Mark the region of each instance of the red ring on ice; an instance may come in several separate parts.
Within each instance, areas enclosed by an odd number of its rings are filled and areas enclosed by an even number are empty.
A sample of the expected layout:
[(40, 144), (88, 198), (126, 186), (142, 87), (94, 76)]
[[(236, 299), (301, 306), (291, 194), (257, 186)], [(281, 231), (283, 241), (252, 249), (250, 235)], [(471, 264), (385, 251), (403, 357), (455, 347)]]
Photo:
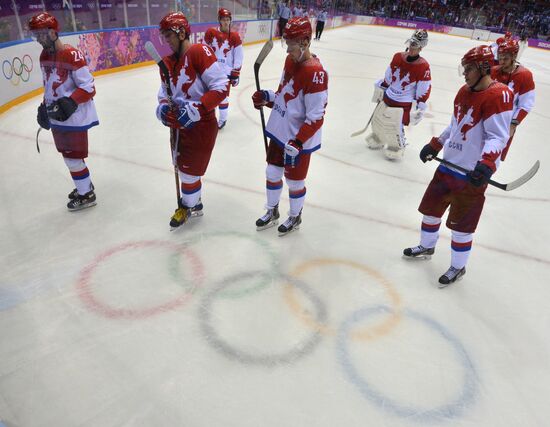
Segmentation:
[[(201, 285), (205, 277), (204, 270), (204, 266), (196, 253), (185, 247), (169, 242), (158, 240), (152, 240), (148, 241), (142, 241), (130, 242), (119, 245), (104, 252), (98, 256), (81, 271), (77, 284), (78, 295), (83, 302), (90, 310), (103, 315), (108, 318), (140, 319), (154, 316), (154, 315), (181, 307), (188, 303), (193, 295), (196, 288)], [(98, 266), (109, 258), (121, 252), (133, 249), (146, 248), (149, 247), (160, 247), (169, 248), (179, 253), (190, 261), (192, 274), (191, 281), (193, 285), (189, 291), (179, 297), (165, 303), (147, 308), (138, 309), (124, 308), (115, 308), (97, 298), (94, 293), (91, 281), (93, 275)]]

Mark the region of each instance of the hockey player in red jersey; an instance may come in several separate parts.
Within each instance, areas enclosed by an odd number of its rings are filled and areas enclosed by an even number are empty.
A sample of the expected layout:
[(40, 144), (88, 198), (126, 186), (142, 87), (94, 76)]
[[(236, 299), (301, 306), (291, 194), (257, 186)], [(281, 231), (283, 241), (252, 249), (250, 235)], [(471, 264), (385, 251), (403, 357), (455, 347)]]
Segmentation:
[[(172, 227), (177, 227), (185, 223), (192, 214), (202, 212), (201, 193), (201, 177), (205, 174), (216, 139), (218, 129), (214, 109), (225, 99), (227, 92), (228, 78), (220, 66), (212, 49), (205, 44), (190, 44), (190, 26), (185, 16), (180, 11), (167, 14), (160, 22), (159, 27), (162, 36), (173, 52), (162, 59), (170, 73), (170, 81), (166, 82), (161, 72), (162, 84), (158, 94), (157, 118), (166, 126), (174, 129), (175, 138), (175, 160), (181, 185), (180, 192), (180, 205), (169, 222)], [(170, 100), (164, 84), (169, 84), (172, 92), (172, 97)]]
[(499, 65), (492, 68), (491, 73), (492, 78), (508, 86), (514, 94), (514, 106), (512, 118), (510, 126), (510, 136), (506, 148), (502, 151), (501, 160), (505, 160), (517, 128), (534, 106), (535, 100), (535, 85), (531, 71), (517, 62), (517, 57), (520, 48), (517, 40), (510, 39), (499, 45), (498, 50)]
[[(239, 84), (240, 71), (243, 63), (243, 48), (241, 39), (238, 32), (230, 31), (232, 18), (231, 13), (228, 9), (220, 8), (218, 14), (219, 28), (212, 28), (208, 29), (205, 35), (205, 41), (214, 51), (218, 61), (223, 69), (226, 73), (232, 86), (235, 87)], [(229, 90), (228, 88), (227, 98), (218, 106), (219, 112), (218, 127), (220, 129), (224, 127), (227, 121), (229, 104)]]
[(88, 129), (99, 124), (93, 98), (95, 91), (94, 81), (82, 52), (68, 44), (63, 44), (58, 36), (59, 25), (55, 17), (45, 12), (33, 16), (29, 21), (28, 25), (34, 39), (42, 45), (43, 49), (40, 58), (44, 87), (44, 98), (38, 109), (37, 121), (42, 128), (51, 129), (57, 150), (61, 153), (70, 172), (76, 188), (68, 195), (69, 201), (66, 207), (71, 211), (76, 211), (96, 205), (96, 197), (88, 168), (84, 160), (88, 155)]
[(445, 287), (461, 278), (466, 272), (465, 267), (471, 250), (473, 237), (484, 205), (487, 183), (499, 165), (500, 156), (509, 138), (509, 125), (511, 121), (514, 95), (506, 85), (492, 80), (490, 74), (492, 55), (490, 46), (478, 46), (468, 51), (462, 59), (466, 84), (460, 89), (455, 98), (453, 116), (450, 124), (439, 137), (435, 137), (420, 151), (420, 157), (423, 162), (432, 160), (443, 147), (443, 159), (471, 171), (466, 175), (450, 167), (440, 165), (428, 187), (418, 209), (423, 215), (419, 246), (404, 249), (404, 257), (413, 258), (428, 258), (433, 254), (438, 239), (441, 219), (446, 210), (450, 208), (446, 224), (452, 231), (451, 252), (451, 266), (439, 279), (440, 287)]
[(279, 204), (283, 186), (283, 173), (289, 189), (290, 207), (288, 219), (278, 227), (279, 235), (284, 235), (299, 228), (306, 192), (305, 181), (309, 166), (311, 153), (319, 149), (321, 145), (322, 129), (328, 95), (328, 75), (318, 57), (310, 52), (312, 29), (309, 19), (302, 17), (289, 19), (284, 29), (283, 38), (287, 46), (287, 55), (282, 75), (277, 91), (267, 90), (256, 91), (252, 98), (255, 107), (269, 106), (272, 110), (266, 128), (266, 134), (270, 139), (267, 155), (266, 179), (267, 213), (256, 221), (257, 230), (262, 230), (278, 224)]
[[(428, 33), (424, 30), (416, 30), (407, 42), (408, 46), (407, 51), (396, 53), (386, 71), (384, 78), (376, 82), (372, 101), (378, 104), (373, 114), (372, 127), (372, 133), (366, 137), (367, 145), (370, 149), (379, 149), (384, 148), (386, 157), (391, 160), (396, 160), (402, 158), (406, 144), (404, 132), (404, 126), (418, 124), (422, 118), (426, 109), (426, 103), (431, 93), (431, 74), (428, 62), (420, 56), (421, 50), (428, 44)], [(416, 102), (416, 109), (411, 111), (414, 102)]]

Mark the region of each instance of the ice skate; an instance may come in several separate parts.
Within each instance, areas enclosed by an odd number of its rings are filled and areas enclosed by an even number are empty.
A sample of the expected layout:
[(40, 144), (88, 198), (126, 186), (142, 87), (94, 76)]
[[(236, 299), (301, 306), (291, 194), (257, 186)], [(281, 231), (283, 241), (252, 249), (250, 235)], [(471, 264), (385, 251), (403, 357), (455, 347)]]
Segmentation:
[(270, 228), (278, 224), (279, 214), (278, 205), (271, 209), (267, 209), (267, 212), (260, 218), (256, 222), (257, 232), (265, 229)]
[(389, 146), (384, 149), (384, 153), (387, 159), (390, 160), (400, 160), (403, 158), (404, 154), (405, 147), (391, 147)]
[[(78, 192), (76, 188), (72, 190), (71, 193), (68, 194), (68, 199), (72, 200), (77, 198), (78, 194)], [(90, 191), (94, 191), (96, 189), (92, 183), (90, 186)]]
[(451, 266), (439, 279), (439, 288), (444, 288), (448, 286), (456, 281), (461, 280), (464, 275), (465, 275), (466, 271), (465, 267), (458, 269)]
[(219, 120), (218, 123), (218, 129), (220, 130), (225, 126), (227, 121), (225, 120)]
[(426, 248), (421, 245), (417, 245), (419, 246), (403, 249), (403, 258), (410, 259), (418, 259), (427, 260), (431, 259), (431, 255), (433, 255), (435, 251), (435, 248)]
[(200, 217), (204, 215), (203, 209), (203, 205), (201, 199), (199, 199), (198, 203), (192, 208), (191, 209), (191, 218)]
[(289, 216), (289, 218), (282, 224), (278, 227), (279, 236), (281, 237), (286, 235), (296, 230), (298, 230), (301, 223), (301, 213), (297, 216)]
[(373, 132), (366, 136), (366, 143), (368, 148), (373, 150), (377, 150), (382, 149), (384, 145)]
[(85, 194), (86, 195), (81, 195), (77, 193), (73, 199), (68, 202), (67, 207), (69, 211), (76, 211), (92, 207), (96, 205), (96, 196), (93, 190), (92, 190)]
[(184, 206), (179, 206), (175, 211), (175, 212), (171, 218), (169, 225), (170, 225), (172, 231), (176, 229), (188, 221), (188, 220), (191, 216), (191, 209)]

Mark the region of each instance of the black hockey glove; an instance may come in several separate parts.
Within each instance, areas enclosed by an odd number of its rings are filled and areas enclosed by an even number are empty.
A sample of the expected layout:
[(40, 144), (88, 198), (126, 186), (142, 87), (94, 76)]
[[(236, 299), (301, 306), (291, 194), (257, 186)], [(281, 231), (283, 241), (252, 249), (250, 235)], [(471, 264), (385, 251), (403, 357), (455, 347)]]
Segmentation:
[(47, 113), (50, 119), (61, 121), (66, 121), (77, 109), (78, 105), (72, 98), (68, 97), (62, 97), (51, 104), (47, 106)]
[(41, 128), (48, 130), (50, 129), (50, 122), (45, 104), (41, 103), (38, 108), (37, 115), (37, 121)]
[(439, 151), (434, 148), (430, 143), (427, 143), (422, 149), (419, 156), (422, 162), (425, 163), (432, 160), (437, 155)]
[(489, 166), (482, 162), (478, 162), (475, 167), (474, 170), (468, 173), (468, 177), (469, 181), (472, 185), (476, 187), (480, 187), (487, 183), (493, 174), (493, 170)]

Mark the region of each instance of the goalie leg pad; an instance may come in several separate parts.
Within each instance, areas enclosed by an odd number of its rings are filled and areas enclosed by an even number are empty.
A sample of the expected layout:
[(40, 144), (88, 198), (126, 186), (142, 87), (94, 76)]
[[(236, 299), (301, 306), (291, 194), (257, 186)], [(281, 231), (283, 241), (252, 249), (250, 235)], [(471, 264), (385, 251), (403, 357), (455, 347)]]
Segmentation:
[(404, 146), (402, 125), (403, 113), (403, 108), (388, 107), (385, 103), (380, 103), (375, 111), (373, 119), (373, 133), (382, 144), (391, 147), (399, 147)]

